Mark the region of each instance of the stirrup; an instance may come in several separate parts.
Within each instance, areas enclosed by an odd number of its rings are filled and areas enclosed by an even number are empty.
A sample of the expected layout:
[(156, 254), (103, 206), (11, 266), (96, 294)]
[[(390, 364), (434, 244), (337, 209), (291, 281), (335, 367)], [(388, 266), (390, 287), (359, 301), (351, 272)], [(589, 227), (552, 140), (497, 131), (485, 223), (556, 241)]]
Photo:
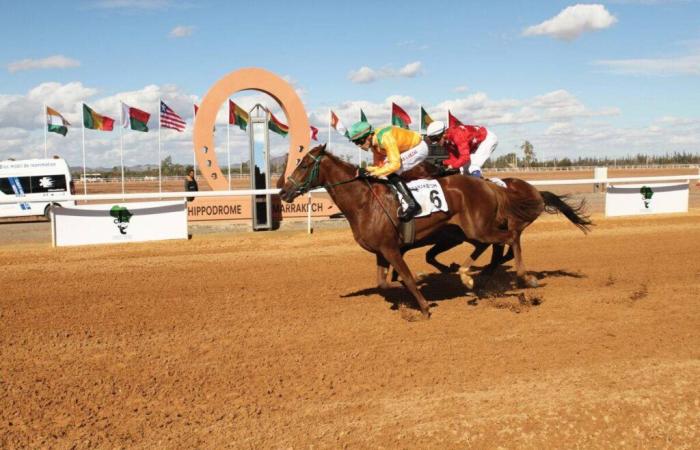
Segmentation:
[(423, 211), (419, 204), (416, 203), (413, 208), (409, 207), (405, 210), (400, 209), (398, 215), (399, 220), (403, 222), (408, 222)]

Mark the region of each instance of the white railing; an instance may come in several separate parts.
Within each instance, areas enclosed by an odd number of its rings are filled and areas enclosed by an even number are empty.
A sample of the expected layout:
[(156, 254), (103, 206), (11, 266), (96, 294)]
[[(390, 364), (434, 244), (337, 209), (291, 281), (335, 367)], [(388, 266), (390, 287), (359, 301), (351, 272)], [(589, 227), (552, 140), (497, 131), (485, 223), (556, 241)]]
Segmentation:
[[(279, 194), (280, 189), (267, 189), (251, 190), (246, 190), (211, 191), (134, 193), (121, 194), (117, 193), (101, 194), (82, 194), (48, 197), (41, 199), (42, 203), (47, 201), (58, 203), (66, 201), (124, 200), (145, 199), (167, 199), (191, 197), (223, 197)], [(526, 181), (535, 186), (570, 185), (581, 185), (604, 184), (673, 181), (683, 181), (700, 180), (700, 175), (671, 175), (667, 176), (637, 177), (599, 178), (556, 180), (532, 180)], [(25, 197), (8, 196), (7, 198), (0, 198), (0, 204), (24, 203), (29, 200)], [(317, 193), (326, 192), (324, 188), (318, 188), (311, 192)]]

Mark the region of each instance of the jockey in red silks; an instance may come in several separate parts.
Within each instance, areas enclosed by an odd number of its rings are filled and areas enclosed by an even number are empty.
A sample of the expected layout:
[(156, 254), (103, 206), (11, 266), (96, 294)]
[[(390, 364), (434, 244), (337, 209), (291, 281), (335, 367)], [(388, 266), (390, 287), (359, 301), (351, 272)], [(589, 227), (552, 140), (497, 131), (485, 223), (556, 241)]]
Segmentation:
[(481, 126), (457, 125), (446, 128), (444, 123), (440, 121), (434, 121), (427, 127), (427, 136), (434, 143), (438, 143), (448, 151), (450, 157), (442, 162), (449, 169), (459, 169), (461, 173), (481, 177), (481, 168), (498, 145), (498, 140), (495, 134)]

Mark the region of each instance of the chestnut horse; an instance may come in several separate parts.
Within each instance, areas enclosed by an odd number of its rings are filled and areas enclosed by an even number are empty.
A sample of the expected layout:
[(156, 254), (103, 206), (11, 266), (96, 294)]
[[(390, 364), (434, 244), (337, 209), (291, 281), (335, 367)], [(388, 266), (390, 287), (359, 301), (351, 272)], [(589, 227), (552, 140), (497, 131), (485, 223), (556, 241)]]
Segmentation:
[[(364, 249), (376, 255), (378, 283), (380, 287), (386, 286), (387, 269), (390, 264), (397, 270), (404, 284), (416, 300), (424, 318), (430, 317), (428, 303), (417, 287), (416, 282), (402, 255), (402, 239), (399, 231), (397, 214), (399, 203), (395, 195), (385, 181), (377, 179), (358, 178), (356, 167), (327, 152), (325, 144), (309, 151), (301, 160), (280, 191), (280, 198), (286, 202), (292, 202), (296, 197), (317, 187), (323, 186), (349, 222), (356, 242)], [(526, 275), (520, 244), (520, 232), (544, 211), (545, 203), (538, 191), (531, 187), (531, 191), (512, 197), (518, 201), (514, 202), (505, 193), (505, 189), (492, 187), (490, 183), (479, 178), (454, 175), (438, 179), (443, 190), (449, 209), (447, 213), (440, 211), (427, 216), (415, 219), (415, 241), (423, 241), (445, 226), (451, 224), (459, 226), (466, 238), (486, 244), (509, 244), (513, 249), (518, 277), (530, 285), (536, 285), (536, 278)], [(459, 271), (466, 274), (468, 267), (462, 266)]]

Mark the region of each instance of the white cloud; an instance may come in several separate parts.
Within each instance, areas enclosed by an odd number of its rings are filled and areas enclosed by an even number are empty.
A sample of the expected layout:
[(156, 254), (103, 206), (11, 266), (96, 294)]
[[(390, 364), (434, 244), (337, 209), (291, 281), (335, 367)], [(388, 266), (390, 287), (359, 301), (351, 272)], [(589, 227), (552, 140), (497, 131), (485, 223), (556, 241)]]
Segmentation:
[(398, 71), (398, 76), (405, 77), (414, 77), (422, 73), (422, 64), (419, 60), (411, 63), (407, 64)]
[(80, 66), (80, 61), (66, 57), (62, 55), (54, 55), (41, 59), (25, 59), (12, 62), (7, 65), (7, 70), (12, 73), (28, 70), (47, 69), (62, 69)]
[(558, 39), (569, 40), (577, 39), (583, 32), (601, 30), (611, 26), (617, 22), (617, 18), (606, 9), (604, 5), (596, 4), (575, 4), (577, 5), (567, 7), (554, 17), (539, 24), (531, 26), (524, 30), (523, 35), (527, 36), (540, 35), (549, 35)]
[(454, 92), (461, 93), (468, 91), (468, 86), (465, 85), (461, 85), (454, 88)]
[(359, 84), (370, 83), (380, 79), (401, 77), (412, 78), (422, 74), (422, 63), (419, 61), (415, 61), (407, 64), (399, 69), (398, 70), (390, 67), (386, 67), (379, 69), (373, 69), (367, 66), (364, 66), (356, 70), (351, 71), (348, 75), (348, 78), (351, 82)]
[(100, 0), (93, 3), (91, 7), (105, 9), (127, 9), (152, 10), (165, 9), (174, 5), (172, 0)]
[(700, 53), (698, 54), (679, 57), (633, 59), (605, 60), (596, 61), (595, 64), (607, 67), (611, 72), (621, 74), (670, 76), (677, 75), (700, 75)]
[(362, 67), (349, 73), (348, 78), (354, 83), (371, 83), (379, 78), (378, 72), (371, 68), (366, 66)]
[(195, 28), (192, 26), (184, 26), (180, 25), (172, 29), (169, 34), (169, 37), (174, 38), (179, 38), (188, 37), (193, 34)]

